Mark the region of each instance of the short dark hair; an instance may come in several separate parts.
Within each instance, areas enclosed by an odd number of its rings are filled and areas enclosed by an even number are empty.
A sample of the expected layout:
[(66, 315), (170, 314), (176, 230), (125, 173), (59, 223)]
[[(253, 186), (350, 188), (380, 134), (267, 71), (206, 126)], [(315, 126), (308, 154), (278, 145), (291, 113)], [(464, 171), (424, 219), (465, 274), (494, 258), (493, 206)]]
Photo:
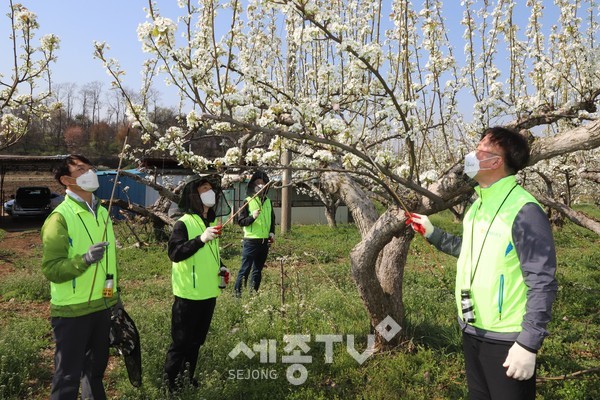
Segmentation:
[(66, 157), (62, 162), (55, 170), (55, 178), (62, 186), (66, 186), (59, 180), (63, 176), (70, 176), (70, 172), (69, 167), (71, 165), (75, 165), (75, 161), (79, 161), (89, 165), (93, 165), (92, 164), (89, 159), (84, 156), (77, 154), (71, 154)]
[(482, 135), (482, 139), (485, 137), (489, 137), (490, 142), (500, 147), (504, 153), (504, 161), (509, 173), (513, 175), (527, 166), (530, 158), (530, 148), (527, 138), (513, 130), (501, 127), (493, 127), (485, 130)]

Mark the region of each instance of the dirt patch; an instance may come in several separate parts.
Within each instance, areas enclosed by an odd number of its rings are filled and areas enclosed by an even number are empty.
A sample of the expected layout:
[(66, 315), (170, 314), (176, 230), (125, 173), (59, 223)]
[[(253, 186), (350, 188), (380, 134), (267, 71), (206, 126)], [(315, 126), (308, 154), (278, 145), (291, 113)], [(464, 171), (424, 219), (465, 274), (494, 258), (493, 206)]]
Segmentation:
[(7, 300), (9, 301), (0, 302), (0, 313), (8, 315), (9, 313), (17, 315), (21, 317), (30, 318), (50, 315), (50, 302), (42, 302), (20, 301), (13, 299)]
[(17, 231), (6, 231), (3, 238), (0, 241), (0, 278), (5, 275), (14, 272), (14, 264), (17, 259), (24, 258), (31, 258), (35, 249), (41, 247), (41, 241), (39, 229), (31, 229), (33, 230)]

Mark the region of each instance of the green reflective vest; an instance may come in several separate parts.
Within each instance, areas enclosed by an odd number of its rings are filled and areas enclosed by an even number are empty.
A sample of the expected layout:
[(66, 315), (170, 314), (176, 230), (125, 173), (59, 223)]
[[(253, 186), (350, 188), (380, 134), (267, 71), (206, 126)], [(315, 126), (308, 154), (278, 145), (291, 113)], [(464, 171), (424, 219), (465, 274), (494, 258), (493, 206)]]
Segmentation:
[[(221, 292), (219, 288), (220, 279), (219, 275), (220, 263), (220, 257), (218, 239), (207, 242), (192, 256), (182, 261), (172, 263), (172, 280), (173, 294), (178, 297), (193, 300), (202, 300), (210, 298), (218, 297)], [(198, 215), (186, 214), (178, 220), (185, 224), (189, 239), (194, 238), (203, 233), (206, 229), (204, 222)], [(216, 220), (211, 226), (217, 225)]]
[(256, 220), (251, 225), (243, 227), (244, 235), (245, 238), (254, 239), (265, 239), (269, 237), (271, 225), (272, 207), (270, 199), (266, 197), (262, 204), (258, 196), (250, 200), (249, 196), (245, 200), (248, 204), (248, 210), (250, 215), (256, 210), (260, 208), (261, 212)]
[[(108, 216), (108, 212), (104, 207), (98, 206), (96, 210), (96, 216), (88, 209), (85, 203), (79, 203), (67, 195), (64, 201), (57, 206), (53, 213), (60, 213), (67, 224), (68, 244), (68, 251), (67, 258), (72, 259), (86, 253), (92, 244), (104, 241), (109, 242), (102, 260), (95, 264), (90, 265), (81, 275), (68, 281), (60, 283), (51, 282), (51, 316), (59, 316), (72, 317), (89, 314), (113, 306), (117, 301), (118, 275), (116, 259), (116, 250), (114, 233), (111, 220)], [(109, 298), (103, 298), (103, 290), (107, 274), (113, 274), (113, 296)]]
[(535, 203), (539, 205), (533, 196), (517, 184), (515, 176), (511, 175), (500, 180), (487, 188), (475, 187), (479, 196), (466, 214), (463, 223), (463, 237), (460, 255), (458, 259), (455, 293), (459, 317), (462, 319), (461, 299), (461, 290), (465, 289), (470, 290), (475, 317), (474, 327), (496, 332), (520, 332), (527, 299), (527, 287), (524, 282), (521, 267), (512, 238), (512, 227), (517, 214), (526, 203)]

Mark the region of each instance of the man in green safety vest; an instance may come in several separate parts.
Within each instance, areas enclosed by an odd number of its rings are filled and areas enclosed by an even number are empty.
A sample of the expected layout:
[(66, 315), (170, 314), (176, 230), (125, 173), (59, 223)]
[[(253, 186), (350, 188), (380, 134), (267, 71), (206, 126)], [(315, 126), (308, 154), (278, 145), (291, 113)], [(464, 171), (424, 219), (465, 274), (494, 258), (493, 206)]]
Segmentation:
[(115, 240), (112, 224), (107, 211), (93, 193), (99, 186), (96, 172), (87, 158), (80, 155), (69, 155), (57, 169), (55, 175), (56, 180), (66, 188), (66, 197), (47, 218), (41, 230), (43, 248), (42, 271), (51, 284), (51, 323), (56, 344), (55, 353), (55, 367), (50, 399), (77, 399), (81, 383), (81, 398), (98, 400), (106, 398), (102, 379), (108, 362), (109, 350), (110, 309), (117, 303), (118, 277)]
[(250, 275), (250, 289), (256, 292), (259, 288), (262, 278), (262, 271), (268, 255), (269, 247), (274, 241), (275, 233), (275, 216), (271, 201), (266, 194), (268, 188), (264, 188), (269, 182), (269, 176), (264, 171), (257, 171), (252, 176), (247, 186), (247, 195), (245, 204), (239, 212), (238, 219), (238, 224), (243, 227), (244, 234), (241, 266), (234, 287), (236, 296), (241, 298), (242, 290), (242, 282), (246, 283)]
[(466, 155), (464, 172), (479, 184), (475, 188), (478, 197), (463, 218), (463, 237), (454, 236), (434, 227), (426, 215), (411, 214), (408, 220), (416, 231), (420, 232), (441, 251), (458, 257), (455, 292), (459, 323), (463, 333), (463, 346), (470, 399), (535, 399), (536, 355), (548, 333), (546, 328), (551, 318), (551, 308), (557, 293), (555, 248), (550, 224), (544, 211), (534, 197), (518, 184), (514, 174), (528, 165), (530, 153), (526, 138), (511, 130), (495, 127), (484, 132), (476, 150)]

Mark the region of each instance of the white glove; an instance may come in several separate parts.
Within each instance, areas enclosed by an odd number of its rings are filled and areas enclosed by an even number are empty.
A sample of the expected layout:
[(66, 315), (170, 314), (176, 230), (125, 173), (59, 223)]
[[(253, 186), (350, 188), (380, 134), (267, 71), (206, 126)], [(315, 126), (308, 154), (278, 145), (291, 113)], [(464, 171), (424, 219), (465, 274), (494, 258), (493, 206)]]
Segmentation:
[(201, 234), (200, 239), (203, 243), (206, 243), (213, 240), (218, 236), (219, 230), (214, 227), (209, 227)]
[(414, 213), (410, 213), (409, 219), (411, 226), (416, 232), (422, 233), (425, 238), (430, 237), (434, 231), (434, 227), (427, 216), (425, 215)]
[(525, 349), (517, 343), (515, 342), (508, 352), (508, 355), (502, 367), (508, 367), (506, 374), (509, 377), (519, 380), (527, 380), (532, 377), (535, 369), (536, 354)]
[(274, 243), (275, 239), (275, 234), (271, 232), (269, 234), (269, 243)]
[(89, 265), (96, 263), (102, 259), (104, 255), (106, 246), (108, 246), (110, 242), (100, 242), (90, 246), (87, 252), (83, 256), (83, 260)]
[(252, 217), (255, 219), (257, 219), (261, 212), (261, 210), (259, 209), (257, 209), (252, 212)]

